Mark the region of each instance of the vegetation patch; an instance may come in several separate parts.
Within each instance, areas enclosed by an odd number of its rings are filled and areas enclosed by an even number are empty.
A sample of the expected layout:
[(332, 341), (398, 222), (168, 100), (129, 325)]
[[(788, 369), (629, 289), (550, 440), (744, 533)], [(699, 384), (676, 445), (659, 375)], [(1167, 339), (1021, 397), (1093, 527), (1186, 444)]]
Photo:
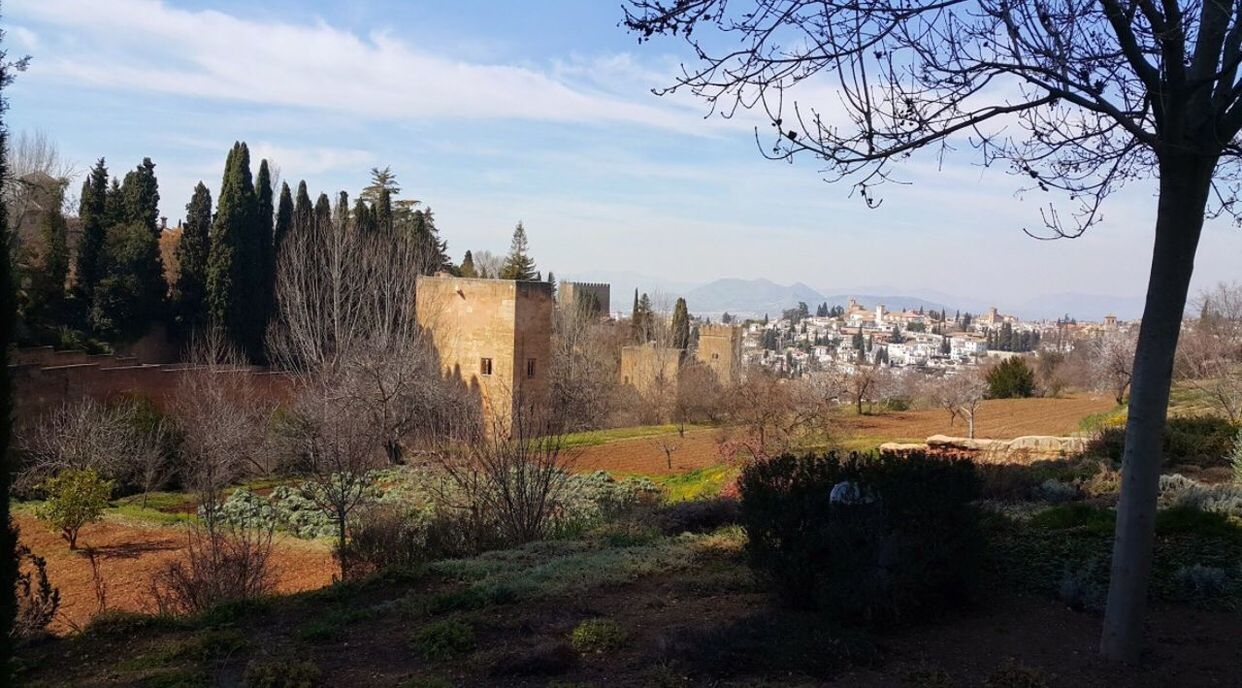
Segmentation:
[(627, 639), (628, 635), (624, 628), (615, 620), (604, 618), (584, 620), (574, 628), (571, 634), (571, 642), (574, 649), (581, 653), (588, 654), (597, 654), (612, 651), (622, 646)]
[(414, 632), (410, 639), (411, 646), (429, 661), (437, 661), (471, 653), (475, 647), (475, 633), (470, 625), (458, 620), (445, 620), (432, 623)]

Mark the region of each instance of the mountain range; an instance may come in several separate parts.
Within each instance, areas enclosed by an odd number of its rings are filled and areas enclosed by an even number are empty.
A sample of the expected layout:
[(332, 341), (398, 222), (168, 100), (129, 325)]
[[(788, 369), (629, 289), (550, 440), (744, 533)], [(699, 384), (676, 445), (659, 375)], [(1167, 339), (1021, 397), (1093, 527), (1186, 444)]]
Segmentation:
[(887, 286), (816, 288), (800, 282), (786, 285), (763, 279), (724, 278), (701, 284), (662, 279), (625, 271), (598, 271), (564, 276), (575, 281), (605, 282), (611, 285), (611, 312), (626, 314), (630, 313), (634, 291), (649, 294), (659, 309), (671, 309), (671, 301), (683, 296), (693, 314), (717, 317), (726, 312), (746, 317), (777, 316), (804, 301), (813, 312), (816, 306), (825, 302), (830, 306), (845, 306), (850, 297), (869, 309), (883, 303), (890, 310), (909, 309), (942, 310), (981, 313), (994, 304), (1002, 313), (1016, 315), (1025, 319), (1052, 319), (1066, 315), (1083, 320), (1099, 320), (1111, 313), (1122, 319), (1139, 318), (1143, 307), (1143, 298), (1069, 292), (1053, 293), (1013, 304), (991, 302), (977, 297), (964, 297), (932, 290), (921, 290), (915, 295)]

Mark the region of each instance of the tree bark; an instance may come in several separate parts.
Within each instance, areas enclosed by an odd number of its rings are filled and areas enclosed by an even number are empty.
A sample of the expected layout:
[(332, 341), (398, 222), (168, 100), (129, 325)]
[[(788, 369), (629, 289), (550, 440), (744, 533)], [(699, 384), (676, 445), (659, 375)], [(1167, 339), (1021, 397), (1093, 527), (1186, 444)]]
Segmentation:
[(1121, 493), (1117, 513), (1109, 592), (1100, 651), (1107, 658), (1134, 664), (1139, 659), (1153, 553), (1156, 509), (1162, 458), (1162, 438), (1168, 407), (1175, 353), (1216, 160), (1200, 157), (1167, 157), (1160, 162), (1160, 191), (1150, 278), (1133, 367), (1123, 460)]

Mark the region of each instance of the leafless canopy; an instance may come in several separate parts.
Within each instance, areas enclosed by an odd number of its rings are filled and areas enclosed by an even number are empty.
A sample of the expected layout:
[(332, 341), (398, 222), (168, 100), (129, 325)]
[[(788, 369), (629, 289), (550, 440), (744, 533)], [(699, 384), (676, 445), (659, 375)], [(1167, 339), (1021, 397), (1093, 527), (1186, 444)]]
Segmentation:
[[(1042, 237), (1077, 236), (1098, 220), (1101, 201), (1125, 182), (1154, 174), (1157, 157), (1182, 152), (1219, 160), (1214, 179), (1215, 212), (1234, 214), (1242, 107), (1238, 68), (1242, 58), (1242, 15), (1236, 2), (1121, 0), (943, 0), (925, 3), (901, 0), (630, 0), (624, 23), (644, 40), (658, 34), (680, 35), (692, 46), (698, 60), (661, 94), (685, 89), (709, 102), (713, 112), (729, 118), (740, 109), (762, 110), (776, 131), (766, 155), (784, 160), (804, 151), (823, 160), (829, 180), (855, 176), (857, 190), (870, 205), (879, 204), (873, 187), (892, 178), (892, 163), (929, 146), (943, 155), (960, 145), (974, 148), (982, 165), (1002, 163), (1023, 180), (1023, 191), (1059, 192), (1073, 207), (1072, 218), (1064, 221), (1051, 201), (1041, 212), (1046, 229), (1036, 233)], [(786, 92), (798, 85), (834, 90), (840, 101), (815, 108), (786, 99)], [(714, 25), (725, 35), (704, 32), (704, 25)]]

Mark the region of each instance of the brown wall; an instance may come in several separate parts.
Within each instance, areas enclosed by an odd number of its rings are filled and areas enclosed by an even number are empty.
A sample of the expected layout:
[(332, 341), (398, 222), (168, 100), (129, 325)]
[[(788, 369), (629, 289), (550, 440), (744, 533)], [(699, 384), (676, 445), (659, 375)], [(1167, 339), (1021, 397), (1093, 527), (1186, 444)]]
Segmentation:
[(680, 348), (658, 347), (653, 344), (646, 344), (622, 347), (620, 374), (622, 384), (632, 385), (642, 394), (657, 391), (662, 387), (667, 390), (676, 387), (683, 352)]
[[(551, 349), (552, 309), (551, 285), (546, 283), (464, 278), (440, 275), (419, 278), (416, 287), (416, 310), (419, 324), (429, 332), (444, 371), (458, 377), (468, 386), (478, 388), (483, 400), (484, 412), (493, 420), (506, 425), (519, 398), (538, 407), (546, 403), (548, 367)], [(527, 359), (535, 359), (535, 377), (527, 378)], [(491, 375), (484, 375), (481, 369), (484, 358), (491, 359)]]
[(715, 372), (720, 383), (727, 386), (739, 382), (741, 375), (741, 359), (742, 337), (741, 328), (729, 325), (705, 325), (700, 327), (696, 358)]
[(611, 314), (610, 305), (610, 284), (600, 283), (561, 282), (558, 288), (558, 299), (561, 306), (566, 308), (577, 307), (579, 301), (594, 296), (600, 307), (599, 314), (604, 317)]

